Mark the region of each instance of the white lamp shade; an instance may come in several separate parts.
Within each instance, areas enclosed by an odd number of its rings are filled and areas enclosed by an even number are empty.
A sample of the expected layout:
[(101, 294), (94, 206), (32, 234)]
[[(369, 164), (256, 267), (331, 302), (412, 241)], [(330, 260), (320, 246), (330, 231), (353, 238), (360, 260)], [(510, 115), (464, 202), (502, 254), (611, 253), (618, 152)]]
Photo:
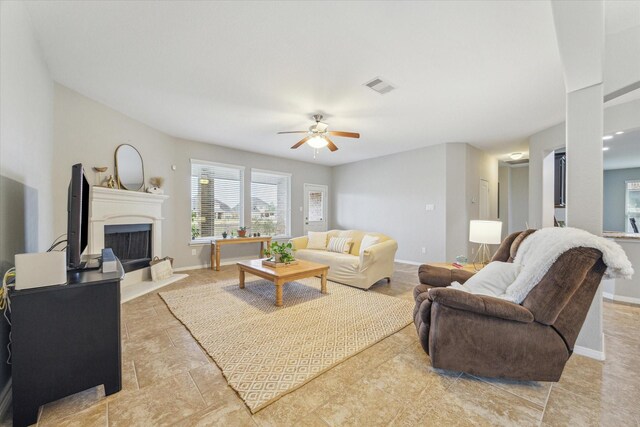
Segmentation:
[(502, 221), (471, 220), (470, 222), (469, 241), (474, 243), (495, 244), (501, 243), (501, 235)]

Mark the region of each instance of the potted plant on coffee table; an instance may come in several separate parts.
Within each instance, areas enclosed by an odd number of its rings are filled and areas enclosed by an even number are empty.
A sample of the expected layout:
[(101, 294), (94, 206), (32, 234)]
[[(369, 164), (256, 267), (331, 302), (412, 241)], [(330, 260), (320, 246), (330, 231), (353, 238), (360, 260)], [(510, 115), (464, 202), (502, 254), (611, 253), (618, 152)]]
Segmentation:
[(274, 266), (291, 264), (296, 262), (293, 253), (294, 249), (291, 243), (282, 243), (274, 242), (264, 250), (264, 254), (268, 257), (265, 261), (265, 265), (269, 265)]

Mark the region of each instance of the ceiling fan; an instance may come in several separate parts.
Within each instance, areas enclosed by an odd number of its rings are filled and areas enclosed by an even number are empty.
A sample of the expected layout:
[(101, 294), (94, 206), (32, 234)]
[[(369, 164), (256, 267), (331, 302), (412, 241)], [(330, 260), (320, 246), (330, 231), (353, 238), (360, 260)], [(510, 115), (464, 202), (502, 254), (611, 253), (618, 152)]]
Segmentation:
[(329, 139), (328, 135), (352, 138), (359, 138), (360, 134), (355, 132), (335, 131), (329, 131), (327, 124), (322, 122), (323, 117), (320, 113), (312, 116), (316, 123), (314, 125), (310, 126), (308, 131), (290, 131), (278, 132), (278, 134), (303, 133), (309, 134), (290, 148), (292, 149), (296, 149), (306, 143), (315, 149), (326, 147), (332, 152), (338, 150), (338, 147)]

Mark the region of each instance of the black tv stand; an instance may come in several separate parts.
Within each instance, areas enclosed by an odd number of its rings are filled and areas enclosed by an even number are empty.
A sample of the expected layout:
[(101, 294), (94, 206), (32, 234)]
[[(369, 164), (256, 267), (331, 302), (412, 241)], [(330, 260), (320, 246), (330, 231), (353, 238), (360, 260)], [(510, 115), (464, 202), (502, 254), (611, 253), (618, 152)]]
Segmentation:
[(103, 384), (106, 396), (121, 390), (120, 282), (125, 273), (118, 260), (118, 271), (104, 274), (97, 269), (68, 272), (67, 284), (20, 290), (10, 290), (12, 326), (11, 331), (12, 340), (13, 426), (18, 427), (36, 423), (40, 406), (78, 392)]

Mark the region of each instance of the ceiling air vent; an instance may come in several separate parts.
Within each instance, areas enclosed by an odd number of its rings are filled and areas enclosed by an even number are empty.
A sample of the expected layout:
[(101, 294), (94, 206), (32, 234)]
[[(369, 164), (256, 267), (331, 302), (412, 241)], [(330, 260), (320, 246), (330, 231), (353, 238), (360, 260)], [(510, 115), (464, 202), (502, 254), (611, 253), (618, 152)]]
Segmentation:
[(395, 89), (393, 85), (385, 81), (379, 77), (377, 77), (372, 80), (364, 84), (366, 86), (380, 94), (385, 94)]

